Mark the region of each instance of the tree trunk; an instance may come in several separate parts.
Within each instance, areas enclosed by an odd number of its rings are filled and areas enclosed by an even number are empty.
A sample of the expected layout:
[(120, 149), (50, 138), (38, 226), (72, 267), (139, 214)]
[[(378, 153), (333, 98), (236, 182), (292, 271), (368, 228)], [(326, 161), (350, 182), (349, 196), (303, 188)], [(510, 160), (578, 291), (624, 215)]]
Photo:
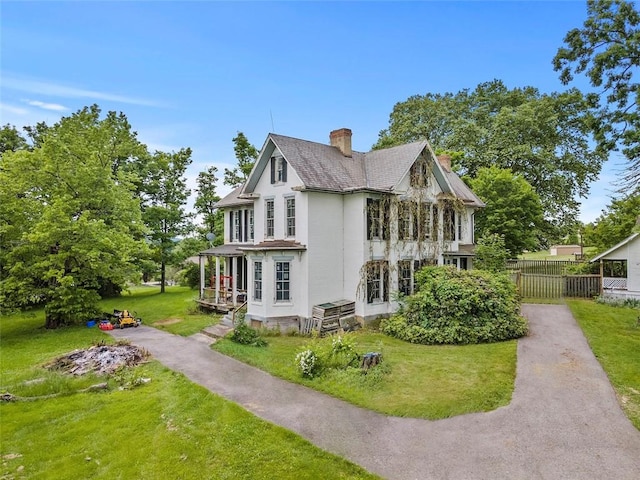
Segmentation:
[(162, 260), (161, 263), (161, 289), (160, 293), (164, 293), (165, 291), (165, 284), (166, 270), (166, 266), (164, 260)]
[(45, 328), (48, 329), (55, 329), (59, 328), (62, 324), (62, 323), (61, 319), (57, 316), (52, 315), (50, 314), (46, 314), (45, 321)]

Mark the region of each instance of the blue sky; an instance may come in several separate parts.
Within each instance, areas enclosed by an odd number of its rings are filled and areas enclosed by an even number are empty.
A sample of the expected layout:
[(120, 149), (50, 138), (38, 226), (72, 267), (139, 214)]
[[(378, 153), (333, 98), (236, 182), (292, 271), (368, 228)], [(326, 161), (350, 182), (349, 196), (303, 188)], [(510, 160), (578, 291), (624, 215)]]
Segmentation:
[[(194, 160), (188, 174), (192, 187), (197, 173), (215, 164), (221, 178), (225, 167), (235, 165), (232, 138), (241, 130), (259, 150), (270, 131), (327, 144), (330, 130), (343, 127), (353, 129), (353, 149), (367, 152), (377, 140), (378, 132), (386, 127), (394, 104), (416, 94), (454, 92), (497, 78), (511, 88), (532, 85), (544, 92), (565, 90), (550, 62), (568, 30), (581, 26), (586, 16), (585, 1), (520, 1), (306, 2), (296, 1), (280, 2), (150, 1), (128, 2), (29, 2), (3, 0), (0, 4), (1, 34), (0, 121), (20, 127), (42, 121), (49, 123), (95, 102), (104, 110), (123, 111), (142, 141), (152, 149), (169, 151), (191, 146)], [(581, 219), (592, 222), (608, 202), (623, 161), (614, 159), (607, 163), (588, 200), (583, 200)], [(223, 195), (230, 190), (221, 183), (217, 192)]]

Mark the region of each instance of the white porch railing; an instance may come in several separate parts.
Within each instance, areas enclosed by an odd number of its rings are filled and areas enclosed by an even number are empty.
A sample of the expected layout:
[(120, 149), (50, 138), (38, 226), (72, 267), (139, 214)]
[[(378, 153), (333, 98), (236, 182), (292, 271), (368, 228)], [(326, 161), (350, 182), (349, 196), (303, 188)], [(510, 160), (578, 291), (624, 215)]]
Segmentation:
[(610, 290), (627, 290), (627, 278), (621, 278), (603, 277), (603, 289)]

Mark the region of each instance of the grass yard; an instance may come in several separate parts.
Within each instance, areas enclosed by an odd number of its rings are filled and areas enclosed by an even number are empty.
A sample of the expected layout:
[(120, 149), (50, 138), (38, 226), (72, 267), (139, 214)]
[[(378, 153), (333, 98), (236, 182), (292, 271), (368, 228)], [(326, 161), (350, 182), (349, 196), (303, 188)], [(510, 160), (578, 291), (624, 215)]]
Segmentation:
[(617, 394), (623, 409), (634, 425), (640, 430), (640, 327), (637, 322), (640, 313), (638, 309), (615, 307), (597, 303), (590, 300), (567, 300), (568, 305), (583, 331), (592, 350), (606, 372)]
[(204, 327), (218, 323), (220, 319), (220, 315), (202, 313), (196, 307), (195, 301), (198, 292), (187, 287), (167, 287), (165, 294), (160, 294), (160, 287), (153, 287), (133, 287), (130, 292), (124, 292), (120, 298), (107, 299), (100, 303), (102, 308), (105, 312), (111, 312), (115, 309), (122, 310), (126, 309), (136, 312), (136, 316), (141, 317), (144, 324), (176, 334), (184, 336), (188, 336), (201, 331)]
[(382, 352), (384, 360), (391, 372), (382, 378), (376, 375), (363, 375), (356, 369), (349, 371), (335, 371), (313, 379), (303, 379), (296, 367), (294, 359), (297, 352), (310, 342), (309, 338), (284, 336), (266, 337), (269, 344), (263, 348), (239, 345), (227, 339), (218, 342), (213, 346), (216, 350), (262, 369), (278, 377), (322, 391), (357, 405), (389, 415), (434, 419), (439, 419), (466, 413), (493, 410), (510, 402), (514, 384), (516, 364), (516, 341), (491, 344), (459, 346), (428, 346), (411, 344), (377, 333), (365, 330), (355, 333), (357, 350), (360, 354), (372, 351)]
[[(552, 256), (549, 249), (540, 251), (523, 253), (517, 258), (525, 260), (575, 260), (575, 255), (558, 255)], [(584, 254), (588, 256), (593, 256), (596, 250), (596, 247), (584, 247), (583, 250)]]
[[(64, 479), (73, 478), (117, 479), (143, 478), (288, 479), (365, 479), (376, 478), (355, 465), (319, 449), (291, 432), (263, 421), (234, 404), (188, 381), (183, 375), (172, 372), (153, 360), (109, 380), (110, 390), (91, 393), (73, 393), (104, 379), (99, 377), (73, 378), (45, 370), (43, 364), (57, 356), (102, 341), (111, 342), (111, 337), (98, 329), (81, 326), (49, 331), (44, 329), (44, 314), (40, 312), (0, 317), (0, 391), (26, 397), (58, 393), (63, 395), (53, 398), (0, 404), (0, 478)], [(168, 318), (179, 318), (186, 324), (192, 321), (186, 299), (193, 293), (172, 288), (167, 295), (157, 295), (154, 291), (134, 292), (132, 296), (105, 302), (104, 309), (118, 308), (135, 310), (150, 324)], [(118, 390), (118, 385), (134, 378), (150, 378), (150, 382), (132, 389)], [(187, 327), (176, 327), (180, 322), (166, 326), (187, 332), (206, 319), (197, 319)]]

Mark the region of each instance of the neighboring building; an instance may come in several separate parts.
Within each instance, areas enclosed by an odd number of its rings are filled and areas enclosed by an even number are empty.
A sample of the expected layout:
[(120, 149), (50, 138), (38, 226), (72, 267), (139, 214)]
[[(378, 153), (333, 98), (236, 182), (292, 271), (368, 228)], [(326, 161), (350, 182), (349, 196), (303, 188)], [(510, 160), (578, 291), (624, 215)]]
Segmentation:
[(599, 262), (602, 280), (603, 295), (611, 297), (640, 299), (640, 233), (634, 233), (624, 240), (610, 249), (595, 257), (590, 262)]
[[(331, 131), (329, 145), (273, 134), (268, 136), (247, 182), (216, 204), (224, 211), (225, 224), (224, 245), (201, 253), (201, 258), (216, 257), (216, 279), (207, 285), (202, 261), (201, 303), (225, 310), (225, 304), (237, 305), (247, 301), (247, 318), (255, 326), (298, 326), (300, 321), (311, 317), (314, 306), (342, 300), (355, 302), (355, 317), (366, 321), (393, 313), (398, 309), (397, 292), (412, 294), (415, 271), (425, 264), (450, 264), (462, 269), (471, 269), (474, 255), (474, 212), (485, 205), (451, 169), (449, 156), (436, 157), (426, 141), (365, 153), (352, 151), (350, 129)], [(220, 276), (222, 259), (226, 276)]]
[(550, 256), (576, 255), (582, 255), (582, 247), (579, 245), (554, 245), (550, 247)]

